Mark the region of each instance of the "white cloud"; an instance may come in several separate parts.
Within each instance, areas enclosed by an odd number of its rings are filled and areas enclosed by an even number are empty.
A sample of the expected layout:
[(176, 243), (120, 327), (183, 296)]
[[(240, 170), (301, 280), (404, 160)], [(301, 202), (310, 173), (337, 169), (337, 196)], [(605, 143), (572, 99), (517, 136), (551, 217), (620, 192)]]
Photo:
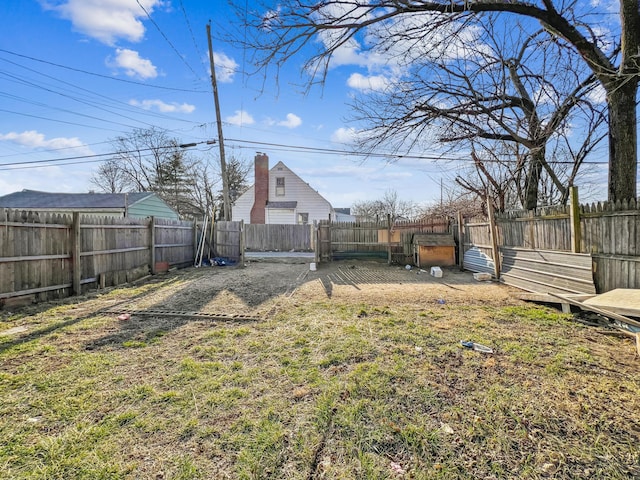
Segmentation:
[(112, 45), (120, 38), (135, 42), (142, 40), (146, 29), (139, 19), (148, 17), (141, 7), (141, 4), (150, 15), (155, 7), (162, 4), (162, 0), (139, 0), (140, 6), (136, 0), (70, 0), (54, 2), (47, 0), (42, 0), (43, 8), (55, 11), (64, 18), (70, 20), (77, 31), (96, 39), (105, 44)]
[[(34, 130), (21, 132), (23, 133), (10, 132), (6, 134), (0, 134), (0, 141), (8, 141), (23, 146), (33, 148), (56, 149), (61, 149), (85, 147), (84, 143), (76, 137), (67, 138), (63, 137), (59, 137), (50, 139), (46, 139), (45, 135)], [(86, 147), (82, 153), (85, 153), (90, 150)]]
[(286, 117), (286, 120), (278, 122), (278, 124), (277, 125), (286, 127), (292, 129), (297, 127), (301, 125), (303, 123), (302, 122), (301, 118), (296, 115), (292, 113), (288, 113)]
[[(449, 61), (460, 58), (467, 58), (485, 54), (486, 46), (481, 42), (478, 29), (471, 26), (461, 26), (456, 23), (435, 33), (431, 31), (428, 26), (437, 20), (438, 14), (427, 12), (397, 17), (388, 21), (375, 23), (362, 30), (364, 36), (349, 38), (332, 52), (330, 68), (347, 65), (364, 67), (373, 72), (386, 72), (388, 77), (400, 78), (419, 60), (426, 58), (436, 61)], [(337, 27), (341, 23), (364, 22), (372, 15), (368, 5), (355, 6), (355, 2), (346, 2), (342, 4), (331, 3), (320, 8), (316, 13), (319, 21), (330, 22)], [(333, 48), (339, 40), (345, 39), (348, 27), (343, 30), (338, 28), (323, 31), (319, 33), (319, 38), (326, 48)], [(307, 65), (307, 70), (312, 73), (317, 64)], [(371, 86), (376, 89), (377, 82)]]
[(591, 103), (602, 104), (606, 103), (606, 96), (607, 96), (605, 88), (601, 84), (597, 84), (588, 94), (587, 97)]
[(172, 113), (176, 112), (181, 113), (191, 113), (195, 110), (195, 106), (190, 104), (184, 103), (180, 104), (176, 102), (167, 103), (157, 99), (150, 99), (139, 101), (134, 99), (129, 101), (130, 105), (139, 107), (148, 110), (156, 109), (163, 113)]
[(388, 87), (390, 83), (389, 79), (381, 75), (377, 75), (365, 77), (364, 75), (357, 73), (353, 73), (346, 82), (348, 86), (355, 89), (365, 91), (381, 91)]
[(255, 123), (254, 119), (248, 112), (241, 110), (236, 110), (234, 115), (228, 117), (224, 120), (232, 125), (239, 126), (250, 125)]
[(222, 83), (229, 83), (233, 81), (233, 76), (238, 70), (239, 65), (234, 60), (223, 53), (218, 53), (214, 52), (214, 62), (216, 70), (216, 80)]
[(331, 141), (336, 143), (349, 144), (353, 143), (357, 140), (359, 133), (355, 128), (351, 127), (348, 128), (342, 127), (333, 132), (331, 136)]
[(108, 66), (124, 69), (127, 76), (133, 77), (137, 76), (143, 79), (154, 78), (158, 75), (156, 68), (151, 61), (140, 57), (138, 52), (128, 49), (122, 49), (118, 48), (116, 51), (116, 58), (111, 61), (107, 61)]

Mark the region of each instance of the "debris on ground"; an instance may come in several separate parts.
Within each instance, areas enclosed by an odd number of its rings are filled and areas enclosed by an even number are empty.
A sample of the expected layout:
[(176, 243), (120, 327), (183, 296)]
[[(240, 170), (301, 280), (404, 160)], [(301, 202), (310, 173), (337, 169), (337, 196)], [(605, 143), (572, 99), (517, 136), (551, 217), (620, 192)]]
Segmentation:
[(472, 349), (479, 352), (486, 353), (494, 353), (493, 349), (489, 347), (470, 341), (461, 341), (460, 343), (463, 347)]

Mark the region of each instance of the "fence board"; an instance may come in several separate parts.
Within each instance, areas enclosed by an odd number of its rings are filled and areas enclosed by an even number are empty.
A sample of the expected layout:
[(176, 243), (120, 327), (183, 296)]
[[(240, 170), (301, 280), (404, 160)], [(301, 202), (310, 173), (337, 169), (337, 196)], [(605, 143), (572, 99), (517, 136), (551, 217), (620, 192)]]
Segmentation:
[[(640, 251), (640, 213), (636, 201), (614, 205), (606, 202), (588, 205), (581, 205), (576, 212), (580, 222), (579, 252), (593, 255), (594, 270), (593, 277), (597, 292), (604, 292), (617, 288), (640, 288), (640, 264), (638, 255)], [(571, 252), (571, 222), (568, 207), (563, 207), (540, 209), (534, 212), (510, 212), (500, 215), (498, 222), (500, 233), (500, 242), (503, 247), (517, 247), (564, 252)]]
[[(33, 302), (70, 295), (74, 274), (80, 271), (78, 286), (84, 285), (84, 289), (95, 287), (100, 276), (104, 276), (106, 285), (115, 285), (141, 277), (149, 271), (151, 252), (150, 219), (142, 219), (78, 216), (80, 235), (80, 265), (74, 265), (72, 259), (73, 237), (72, 233), (73, 217), (68, 215), (0, 209), (0, 298), (5, 299), (28, 295)], [(182, 262), (188, 264), (193, 258), (193, 246), (174, 236), (168, 240), (178, 246), (176, 251)], [(178, 222), (171, 220), (158, 220), (167, 228), (181, 228), (181, 237), (190, 236), (193, 229), (192, 222)]]
[(244, 243), (243, 239), (244, 231), (244, 223), (241, 221), (219, 221), (215, 223), (214, 234), (214, 252), (216, 257), (220, 257), (230, 259), (235, 262), (244, 263)]
[(356, 259), (365, 258), (386, 259), (399, 264), (414, 264), (413, 235), (417, 233), (450, 233), (450, 223), (448, 219), (440, 216), (426, 218), (418, 221), (397, 221), (390, 224), (386, 221), (333, 222), (321, 221), (318, 226), (317, 257), (319, 261), (327, 261), (339, 259)]
[(245, 232), (245, 249), (252, 251), (313, 251), (313, 225), (281, 224), (247, 224), (244, 226)]

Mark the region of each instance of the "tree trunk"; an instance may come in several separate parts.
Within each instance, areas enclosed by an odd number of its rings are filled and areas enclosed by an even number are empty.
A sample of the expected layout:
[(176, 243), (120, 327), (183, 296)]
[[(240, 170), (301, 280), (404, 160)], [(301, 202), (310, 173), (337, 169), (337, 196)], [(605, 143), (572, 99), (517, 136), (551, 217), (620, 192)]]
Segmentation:
[(544, 157), (546, 152), (545, 148), (532, 149), (532, 153), (525, 183), (525, 199), (523, 207), (527, 210), (531, 210), (537, 208), (540, 179), (543, 167)]
[(617, 84), (608, 89), (609, 133), (609, 168), (608, 195), (609, 201), (628, 200), (636, 197), (637, 134), (636, 101), (638, 86), (634, 78), (625, 83)]

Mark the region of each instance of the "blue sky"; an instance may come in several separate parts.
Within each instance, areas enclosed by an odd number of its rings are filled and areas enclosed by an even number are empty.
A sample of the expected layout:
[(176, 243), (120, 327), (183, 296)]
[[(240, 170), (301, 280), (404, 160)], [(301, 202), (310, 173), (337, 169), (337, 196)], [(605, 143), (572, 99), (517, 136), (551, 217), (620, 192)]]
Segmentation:
[[(250, 69), (247, 52), (221, 41), (219, 31), (229, 28), (232, 16), (225, 0), (4, 0), (0, 6), (0, 160), (0, 195), (23, 189), (65, 192), (85, 192), (94, 188), (89, 181), (92, 173), (113, 149), (109, 141), (134, 129), (155, 126), (165, 129), (184, 143), (199, 142), (217, 138), (213, 97), (209, 77), (206, 24), (211, 19), (224, 133), (228, 153), (251, 161), (257, 151), (269, 154), (271, 166), (281, 160), (337, 207), (351, 206), (355, 201), (381, 198), (387, 190), (396, 190), (402, 199), (424, 204), (440, 200), (440, 179), (454, 173), (460, 165), (419, 159), (398, 161), (390, 164), (378, 159), (363, 159), (337, 153), (323, 154), (312, 149), (346, 150), (353, 126), (347, 123), (349, 98), (366, 84), (380, 80), (361, 59), (345, 59), (340, 66), (331, 70), (324, 89), (314, 89), (304, 96), (294, 84), (301, 82), (300, 65), (292, 61), (282, 72), (277, 93), (271, 84), (262, 92), (260, 79), (245, 75)], [(197, 146), (198, 155), (217, 155), (217, 147)]]

